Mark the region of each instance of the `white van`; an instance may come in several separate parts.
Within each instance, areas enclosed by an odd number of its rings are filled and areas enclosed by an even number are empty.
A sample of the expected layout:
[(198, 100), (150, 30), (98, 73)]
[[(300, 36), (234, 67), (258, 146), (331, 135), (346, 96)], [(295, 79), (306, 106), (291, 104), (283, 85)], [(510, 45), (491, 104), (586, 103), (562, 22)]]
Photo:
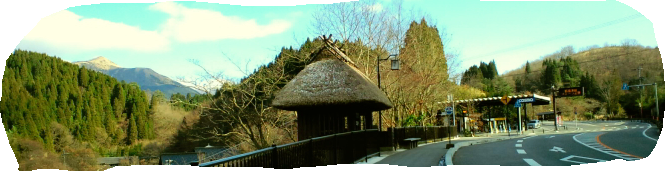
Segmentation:
[(527, 125), (529, 129), (540, 128), (541, 126), (541, 122), (538, 120), (531, 120)]

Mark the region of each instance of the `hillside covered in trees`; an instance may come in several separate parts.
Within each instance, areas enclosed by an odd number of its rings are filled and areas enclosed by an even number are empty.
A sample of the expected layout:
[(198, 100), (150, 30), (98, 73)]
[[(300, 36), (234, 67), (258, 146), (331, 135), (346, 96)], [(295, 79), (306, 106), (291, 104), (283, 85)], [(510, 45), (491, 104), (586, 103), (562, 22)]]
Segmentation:
[[(649, 86), (642, 88), (632, 88), (628, 91), (621, 90), (622, 83), (626, 83), (630, 85), (658, 83), (658, 91), (665, 90), (663, 78), (663, 72), (660, 52), (658, 48), (643, 47), (633, 41), (624, 40), (621, 46), (590, 46), (576, 53), (571, 46), (564, 47), (560, 50), (534, 61), (529, 61), (519, 69), (510, 71), (505, 74), (498, 76), (493, 61), (489, 64), (481, 63), (480, 67), (476, 66), (471, 67), (464, 73), (461, 84), (475, 87), (490, 93), (489, 96), (499, 96), (505, 94), (530, 94), (535, 93), (540, 95), (551, 96), (552, 86), (559, 88), (574, 87), (585, 87), (585, 97), (557, 98), (557, 107), (563, 114), (565, 120), (573, 119), (573, 110), (576, 106), (584, 115), (579, 119), (614, 118), (645, 118), (654, 119), (657, 115), (655, 109), (654, 86)], [(535, 111), (528, 111), (529, 114), (548, 111), (553, 107), (549, 106), (535, 107)], [(659, 101), (665, 100), (665, 96), (659, 95)], [(497, 88), (503, 90), (495, 93)], [(665, 107), (661, 103), (660, 108)]]
[[(12, 147), (20, 164), (28, 152), (22, 150), (39, 148), (51, 153), (62, 153), (82, 150), (93, 156), (113, 156), (136, 155), (137, 149), (130, 150), (132, 144), (140, 140), (147, 140), (155, 137), (152, 118), (154, 114), (145, 94), (136, 83), (119, 82), (114, 78), (64, 61), (58, 58), (39, 53), (22, 50), (15, 50), (7, 60), (2, 84), (3, 94), (0, 103), (0, 113), (2, 113), (2, 122), (9, 137)], [(28, 144), (41, 146), (23, 148), (27, 141), (35, 142)], [(91, 161), (93, 166), (97, 161)]]

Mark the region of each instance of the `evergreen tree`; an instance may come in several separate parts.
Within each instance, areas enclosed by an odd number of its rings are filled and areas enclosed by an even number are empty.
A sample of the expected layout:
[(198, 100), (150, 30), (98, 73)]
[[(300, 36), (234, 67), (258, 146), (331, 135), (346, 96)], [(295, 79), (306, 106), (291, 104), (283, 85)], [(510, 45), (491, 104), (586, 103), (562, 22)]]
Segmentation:
[(561, 74), (561, 76), (562, 82), (568, 84), (570, 87), (574, 87), (579, 86), (580, 77), (581, 75), (581, 71), (578, 64), (576, 60), (573, 60), (569, 55), (568, 57), (561, 59), (561, 63), (563, 63), (563, 68)]
[(556, 60), (546, 59), (543, 63), (544, 71), (542, 72), (541, 81), (542, 85), (541, 87), (541, 91), (549, 93), (551, 93), (551, 86), (560, 87), (561, 87), (561, 75), (559, 69), (559, 64)]
[(88, 71), (85, 67), (81, 67), (79, 70), (79, 78), (78, 76), (79, 81), (79, 85), (84, 86), (82, 87), (87, 87), (89, 82), (89, 78)]
[(128, 129), (127, 144), (131, 144), (135, 142), (138, 138), (138, 131), (136, 122), (134, 118), (135, 117), (130, 117), (130, 122), (129, 120), (130, 126), (129, 124)]
[(589, 74), (589, 72), (586, 72), (584, 76), (583, 74), (580, 79), (580, 86), (583, 87), (584, 87), (584, 91), (585, 97), (590, 98), (596, 99), (598, 100), (602, 100), (602, 99), (599, 93), (599, 87), (597, 82), (594, 76)]

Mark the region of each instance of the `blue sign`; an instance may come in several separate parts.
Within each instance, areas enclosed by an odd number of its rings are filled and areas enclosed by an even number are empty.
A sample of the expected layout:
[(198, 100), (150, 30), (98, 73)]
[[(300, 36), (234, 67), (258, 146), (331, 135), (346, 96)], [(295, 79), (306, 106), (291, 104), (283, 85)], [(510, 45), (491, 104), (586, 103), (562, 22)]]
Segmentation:
[(628, 84), (626, 83), (624, 83), (622, 87), (622, 90), (629, 90)]
[(521, 104), (519, 101), (519, 99), (514, 105), (514, 107), (518, 108), (523, 106)]
[(517, 103), (530, 103), (535, 102), (535, 98), (531, 97), (533, 98), (529, 98), (519, 99), (518, 98)]
[(453, 113), (453, 111), (452, 107), (447, 107), (445, 108), (446, 114), (448, 114), (449, 115)]

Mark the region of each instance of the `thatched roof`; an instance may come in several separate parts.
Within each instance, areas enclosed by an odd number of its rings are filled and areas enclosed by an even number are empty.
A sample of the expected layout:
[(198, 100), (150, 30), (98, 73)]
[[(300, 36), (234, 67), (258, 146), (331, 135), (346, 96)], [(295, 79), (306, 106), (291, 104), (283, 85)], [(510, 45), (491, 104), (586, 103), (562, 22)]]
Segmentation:
[(286, 110), (300, 110), (332, 108), (367, 111), (375, 111), (389, 109), (393, 105), (383, 92), (365, 76), (355, 68), (340, 60), (332, 58), (318, 61), (307, 66), (281, 90), (277, 94), (276, 98), (271, 102), (273, 107)]

